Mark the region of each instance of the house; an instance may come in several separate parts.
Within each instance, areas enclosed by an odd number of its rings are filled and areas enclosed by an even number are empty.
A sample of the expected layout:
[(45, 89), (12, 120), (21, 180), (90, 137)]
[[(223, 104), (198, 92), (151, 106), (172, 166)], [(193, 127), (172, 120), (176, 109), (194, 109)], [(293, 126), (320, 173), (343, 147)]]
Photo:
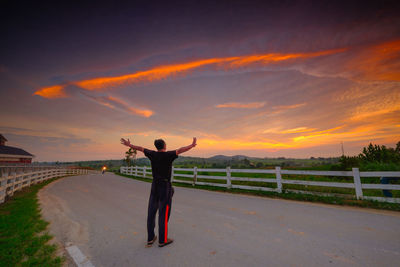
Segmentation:
[(6, 141), (8, 141), (4, 136), (0, 134), (0, 164), (5, 163), (20, 163), (24, 164), (31, 163), (34, 156), (26, 151), (20, 148), (8, 146), (5, 145)]

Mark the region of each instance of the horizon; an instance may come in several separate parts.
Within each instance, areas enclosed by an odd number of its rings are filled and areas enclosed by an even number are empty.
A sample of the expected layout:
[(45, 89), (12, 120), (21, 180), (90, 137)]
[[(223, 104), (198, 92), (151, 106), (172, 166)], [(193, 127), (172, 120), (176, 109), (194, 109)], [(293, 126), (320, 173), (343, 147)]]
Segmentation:
[(0, 73), (0, 131), (8, 140), (7, 145), (22, 148), (35, 156), (34, 161), (42, 162), (100, 160), (106, 158), (123, 158), (126, 148), (119, 143), (119, 138), (129, 138), (136, 145), (152, 149), (154, 139), (164, 138), (170, 151), (190, 144), (193, 136), (198, 138), (198, 146), (183, 156), (208, 158), (216, 155), (305, 159), (312, 157), (341, 157), (343, 144), (345, 155), (354, 156), (370, 143), (392, 147), (400, 140), (400, 4), (394, 1), (377, 2), (343, 1), (310, 3), (304, 0), (289, 3), (256, 1), (223, 1), (216, 3), (188, 1), (180, 5), (162, 2), (132, 4), (64, 5), (60, 3), (27, 3), (23, 5), (11, 2), (4, 4), (1, 52)]
[[(266, 159), (292, 159), (299, 159), (304, 160), (311, 159), (312, 156), (308, 158), (301, 158), (281, 157), (254, 157), (243, 155), (236, 155), (230, 156), (218, 154), (219, 155), (214, 155), (206, 158), (202, 157), (190, 156), (181, 155), (178, 157), (191, 157), (205, 159), (209, 159), (215, 157), (221, 156), (228, 157), (237, 157), (237, 156), (249, 158)], [(105, 159), (91, 160), (71, 161), (31, 161), (34, 163), (53, 163), (57, 162), (62, 163), (69, 163), (80, 162), (89, 161), (87, 162), (94, 161), (116, 161), (120, 160), (123, 161), (124, 159), (122, 158), (120, 159)], [(314, 157), (315, 159), (322, 158), (326, 159), (329, 158), (341, 158), (339, 157)], [(145, 157), (139, 157), (135, 159), (148, 159)]]

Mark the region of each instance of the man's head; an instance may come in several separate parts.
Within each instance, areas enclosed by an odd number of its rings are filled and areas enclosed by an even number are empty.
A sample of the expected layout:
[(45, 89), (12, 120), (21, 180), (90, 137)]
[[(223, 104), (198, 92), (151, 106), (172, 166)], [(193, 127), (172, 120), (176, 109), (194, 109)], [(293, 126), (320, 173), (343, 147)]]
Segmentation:
[(165, 149), (166, 149), (166, 145), (165, 141), (161, 139), (158, 139), (154, 141), (154, 144), (158, 151)]

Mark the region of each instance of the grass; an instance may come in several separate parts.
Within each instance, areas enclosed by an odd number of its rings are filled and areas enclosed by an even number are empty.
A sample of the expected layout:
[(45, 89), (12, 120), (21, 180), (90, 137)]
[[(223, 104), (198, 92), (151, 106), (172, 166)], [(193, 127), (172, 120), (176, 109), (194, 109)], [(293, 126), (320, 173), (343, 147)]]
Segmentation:
[[(358, 200), (353, 197), (349, 198), (345, 198), (336, 196), (321, 196), (306, 194), (302, 194), (287, 192), (280, 193), (264, 191), (247, 190), (234, 188), (230, 189), (225, 188), (221, 187), (204, 185), (197, 185), (193, 186), (189, 184), (181, 183), (173, 181), (173, 185), (176, 186), (202, 189), (214, 191), (234, 193), (239, 194), (254, 195), (273, 198), (277, 198), (313, 202), (318, 202), (320, 203), (361, 207), (396, 211), (400, 211), (400, 205), (398, 204), (382, 202), (367, 200)], [(115, 172), (116, 174), (121, 176), (138, 180), (146, 182), (151, 182), (152, 180), (148, 178), (138, 177), (122, 174), (118, 172)], [(303, 186), (295, 185), (287, 185), (286, 190), (287, 188), (294, 189), (299, 189), (303, 190)], [(182, 177), (178, 179), (192, 181), (191, 177), (189, 178)], [(308, 188), (316, 189), (316, 188), (308, 186)], [(325, 189), (323, 186), (319, 188)], [(176, 177), (180, 175), (175, 174)], [(216, 180), (210, 180), (212, 182)], [(284, 190), (286, 185), (284, 185)]]
[(37, 193), (42, 187), (55, 180), (49, 180), (39, 184), (33, 185), (15, 193), (13, 197), (8, 201), (0, 205), (0, 266), (61, 266), (64, 260), (63, 258), (55, 256), (57, 246), (48, 244), (48, 241), (53, 238), (46, 231), (48, 223), (41, 218), (39, 205), (37, 197)]

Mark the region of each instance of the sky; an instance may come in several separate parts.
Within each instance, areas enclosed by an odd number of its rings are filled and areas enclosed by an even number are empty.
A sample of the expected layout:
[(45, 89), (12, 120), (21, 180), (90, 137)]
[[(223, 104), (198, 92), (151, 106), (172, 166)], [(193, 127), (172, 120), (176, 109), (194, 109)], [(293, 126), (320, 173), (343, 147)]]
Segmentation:
[(357, 155), (369, 142), (393, 147), (400, 139), (400, 15), (400, 4), (395, 1), (184, 1), (147, 1), (124, 3), (113, 2), (92, 4), (52, 3), (3, 1), (1, 5), (0, 98), (0, 131), (8, 140), (7, 145), (20, 147), (35, 155), (34, 161), (73, 161), (123, 158), (126, 148), (120, 144), (120, 137), (128, 138), (136, 145), (154, 149), (154, 139), (164, 138), (170, 151), (189, 144), (195, 135), (198, 140), (197, 147), (184, 155), (206, 157), (220, 154), (265, 157), (336, 157), (342, 154), (341, 143), (346, 155)]

